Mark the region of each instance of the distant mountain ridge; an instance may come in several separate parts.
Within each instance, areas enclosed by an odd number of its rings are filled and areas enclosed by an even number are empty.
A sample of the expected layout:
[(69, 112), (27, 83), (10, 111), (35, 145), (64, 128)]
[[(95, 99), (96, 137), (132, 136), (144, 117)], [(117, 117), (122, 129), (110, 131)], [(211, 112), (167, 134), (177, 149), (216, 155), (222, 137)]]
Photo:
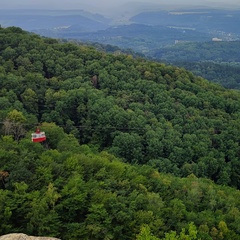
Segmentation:
[[(126, 25), (113, 26), (101, 31), (80, 33), (81, 32), (76, 31), (71, 27), (67, 29), (60, 29), (60, 31), (54, 33), (53, 35), (48, 35), (52, 37), (67, 38), (76, 39), (84, 41), (97, 42), (104, 44), (116, 45), (121, 48), (126, 49), (130, 48), (137, 52), (149, 55), (151, 54), (152, 49), (157, 49), (169, 44), (173, 45), (176, 40), (187, 41), (207, 41), (211, 40), (211, 36), (209, 34), (193, 31), (191, 29), (187, 29), (183, 31), (182, 29), (171, 28), (164, 26), (148, 26), (144, 24), (132, 24)], [(38, 31), (36, 32), (41, 35), (46, 35), (51, 34), (51, 31), (46, 32)]]
[[(94, 43), (108, 44), (119, 47), (123, 49), (131, 49), (147, 56), (153, 57), (156, 51), (161, 48), (167, 46), (172, 46), (177, 42), (210, 42), (214, 39), (218, 39), (224, 41), (235, 41), (240, 39), (240, 31), (239, 27), (240, 21), (240, 10), (233, 10), (215, 9), (203, 7), (191, 7), (182, 8), (176, 7), (168, 10), (164, 4), (160, 10), (161, 5), (149, 5), (149, 8), (133, 16), (132, 7), (126, 12), (126, 6), (137, 6), (136, 11), (140, 11), (144, 5), (139, 4), (125, 5), (125, 13), (119, 18), (116, 13), (115, 18), (108, 18), (102, 15), (80, 10), (0, 10), (0, 23), (3, 27), (12, 26), (17, 26), (40, 35), (50, 37), (76, 40)], [(151, 10), (152, 6), (156, 6), (155, 11)], [(119, 9), (119, 15), (123, 10)], [(113, 16), (115, 10), (113, 9)]]
[(73, 11), (75, 10), (59, 11), (52, 11), (32, 10), (34, 11), (26, 10), (22, 10), (18, 12), (13, 10), (14, 11), (6, 11), (0, 10), (0, 24), (4, 27), (13, 26), (17, 26), (29, 31), (32, 31), (40, 29), (51, 29), (64, 28), (69, 27), (73, 25), (78, 25), (82, 31), (95, 31), (105, 29), (108, 27), (111, 20), (99, 14), (94, 14), (84, 11), (79, 10)]
[(129, 19), (133, 22), (141, 24), (156, 25), (167, 26), (186, 27), (190, 27), (200, 31), (208, 32), (211, 31), (217, 31), (232, 32), (240, 35), (239, 25), (240, 21), (240, 10), (225, 10), (203, 9), (196, 9), (186, 10), (182, 9), (182, 10), (167, 11), (143, 12)]

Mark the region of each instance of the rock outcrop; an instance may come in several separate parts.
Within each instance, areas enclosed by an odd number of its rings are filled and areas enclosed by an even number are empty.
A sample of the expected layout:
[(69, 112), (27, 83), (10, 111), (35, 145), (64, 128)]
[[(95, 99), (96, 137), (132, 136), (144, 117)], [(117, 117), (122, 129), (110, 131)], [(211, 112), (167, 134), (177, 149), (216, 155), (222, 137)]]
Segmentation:
[(29, 236), (25, 234), (19, 233), (12, 233), (14, 234), (9, 234), (1, 236), (0, 235), (0, 240), (61, 240), (56, 238), (50, 237), (39, 237)]

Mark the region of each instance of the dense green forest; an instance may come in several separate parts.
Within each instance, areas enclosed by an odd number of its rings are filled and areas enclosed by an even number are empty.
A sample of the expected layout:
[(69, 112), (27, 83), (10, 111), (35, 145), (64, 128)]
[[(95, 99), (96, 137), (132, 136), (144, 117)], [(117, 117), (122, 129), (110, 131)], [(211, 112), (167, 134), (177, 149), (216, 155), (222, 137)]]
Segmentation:
[[(97, 51), (95, 48), (74, 43), (65, 43), (31, 34), (14, 27), (0, 29), (0, 113), (1, 129), (0, 152), (0, 220), (0, 234), (12, 232), (23, 232), (33, 235), (49, 235), (67, 239), (240, 239), (239, 210), (240, 166), (239, 162), (240, 120), (240, 93), (235, 90), (229, 90), (196, 76), (182, 68), (170, 66), (119, 52), (113, 54)], [(47, 140), (44, 144), (32, 143), (30, 134), (39, 123), (46, 133)]]
[(204, 61), (206, 62), (178, 62), (172, 63), (178, 66), (180, 66), (185, 68), (190, 71), (194, 74), (202, 77), (209, 80), (209, 81), (220, 84), (225, 87), (231, 89), (240, 89), (240, 62), (234, 63), (236, 62), (231, 62), (219, 63), (214, 61), (212, 62)]
[(177, 59), (183, 61), (195, 62), (204, 61), (228, 62), (240, 62), (240, 57), (238, 53), (240, 48), (240, 41), (231, 41), (227, 42), (223, 41), (216, 42), (212, 41), (213, 42), (182, 42), (178, 43), (173, 46), (160, 49), (155, 51), (155, 57), (162, 59), (170, 60)]
[(174, 46), (166, 47), (161, 49), (155, 50), (151, 53), (154, 59), (159, 59), (160, 61), (164, 61), (180, 67), (183, 67), (197, 75), (216, 83), (218, 83), (227, 88), (236, 89), (240, 89), (240, 58), (239, 54), (240, 45), (240, 41), (232, 41), (228, 42), (185, 42), (179, 43)]
[(239, 239), (240, 235), (239, 223), (240, 219), (240, 193), (234, 189), (213, 184), (210, 180), (197, 178), (192, 174), (185, 178), (180, 178), (158, 172), (149, 166), (132, 166), (117, 159), (112, 155), (104, 151), (100, 153), (86, 145), (79, 145), (77, 139), (65, 133), (62, 128), (52, 124), (50, 128), (46, 126), (49, 138), (54, 139), (55, 148), (48, 149), (43, 145), (34, 143), (28, 138), (23, 138), (18, 142), (7, 136), (2, 137), (0, 142), (1, 168), (8, 169), (10, 175), (4, 189), (0, 189), (0, 235), (11, 232), (22, 232), (33, 235), (53, 236), (71, 240), (86, 239), (134, 239), (143, 240), (150, 239), (154, 240), (161, 239)]

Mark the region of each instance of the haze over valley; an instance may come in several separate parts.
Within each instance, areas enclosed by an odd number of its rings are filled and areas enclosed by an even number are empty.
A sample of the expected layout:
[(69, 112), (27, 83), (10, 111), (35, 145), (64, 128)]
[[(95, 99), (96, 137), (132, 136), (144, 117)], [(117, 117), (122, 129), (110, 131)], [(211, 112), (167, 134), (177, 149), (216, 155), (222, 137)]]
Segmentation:
[[(239, 61), (226, 54), (227, 53), (233, 51), (229, 49), (234, 42), (238, 42), (240, 38), (240, 3), (236, 1), (193, 1), (195, 2), (184, 1), (178, 2), (173, 0), (171, 1), (116, 1), (112, 2), (107, 0), (103, 1), (99, 4), (93, 0), (88, 2), (78, 1), (69, 1), (67, 4), (62, 1), (57, 2), (53, 0), (47, 2), (43, 1), (39, 2), (32, 2), (25, 0), (17, 4), (12, 1), (5, 2), (0, 10), (0, 23), (2, 27), (15, 26), (20, 27), (25, 30), (36, 33), (42, 36), (81, 42), (97, 45), (96, 43), (105, 45), (105, 51), (125, 51), (142, 55), (157, 61), (161, 61), (176, 65), (185, 67), (196, 74), (227, 87), (234, 88), (239, 88), (240, 77), (238, 75), (238, 71)], [(212, 56), (207, 58), (200, 53), (201, 58), (198, 57), (198, 63), (205, 62), (210, 60), (214, 62), (214, 68), (209, 72), (207, 65), (196, 66), (196, 62), (190, 65), (188, 62), (192, 63), (193, 59), (190, 55), (198, 50), (197, 44), (207, 42), (211, 45), (206, 45), (205, 51), (211, 52)], [(231, 74), (220, 77), (213, 73), (219, 73), (218, 68), (222, 69), (227, 66)], [(209, 43), (217, 43), (222, 42), (221, 49), (216, 44), (212, 45)], [(189, 50), (188, 44), (195, 43), (194, 47)], [(176, 50), (182, 54), (177, 54)], [(225, 58), (223, 63), (221, 58)]]

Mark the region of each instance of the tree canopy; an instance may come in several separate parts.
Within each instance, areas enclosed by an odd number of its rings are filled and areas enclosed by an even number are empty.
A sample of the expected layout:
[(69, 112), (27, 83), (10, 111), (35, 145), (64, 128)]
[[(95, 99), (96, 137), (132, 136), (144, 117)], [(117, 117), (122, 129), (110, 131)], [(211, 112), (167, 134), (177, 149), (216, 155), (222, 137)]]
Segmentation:
[[(196, 76), (182, 68), (170, 66), (125, 54), (108, 54), (85, 45), (55, 40), (28, 33), (16, 27), (0, 28), (0, 114), (1, 124), (0, 157), (0, 203), (1, 235), (13, 231), (36, 235), (48, 235), (60, 237), (64, 239), (136, 239), (174, 239), (238, 239), (240, 234), (239, 225), (239, 210), (240, 166), (239, 162), (240, 122), (240, 93), (235, 90), (229, 90)], [(31, 143), (30, 134), (38, 125), (46, 132), (47, 140), (44, 144)]]
[(240, 47), (240, 41), (223, 41), (217, 42), (211, 41), (213, 42), (182, 42), (178, 43), (173, 46), (169, 46), (161, 48), (162, 49), (153, 50), (152, 57), (161, 61), (164, 61), (180, 67), (183, 67), (197, 75), (216, 83), (220, 84), (226, 88), (235, 89), (239, 89), (240, 75), (239, 76), (240, 63), (240, 59), (238, 54)]

